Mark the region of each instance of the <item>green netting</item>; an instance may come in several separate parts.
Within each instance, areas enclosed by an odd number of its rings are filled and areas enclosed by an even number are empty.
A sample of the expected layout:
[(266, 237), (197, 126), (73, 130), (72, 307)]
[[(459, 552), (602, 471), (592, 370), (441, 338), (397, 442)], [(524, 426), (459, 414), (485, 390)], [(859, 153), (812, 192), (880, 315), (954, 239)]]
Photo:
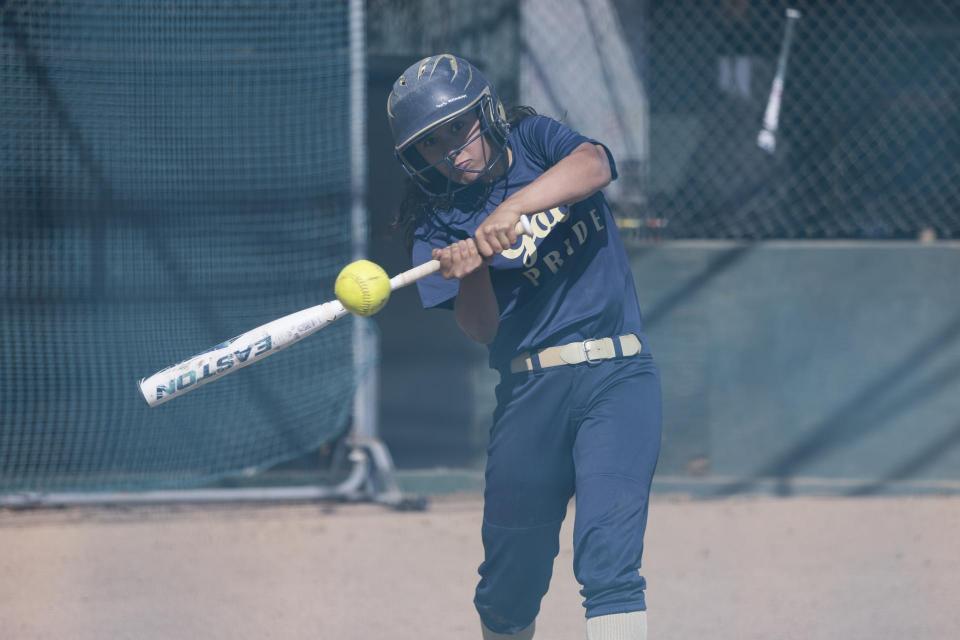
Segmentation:
[(148, 409), (136, 386), (142, 377), (274, 318), (331, 299), (335, 273), (351, 258), (348, 3), (310, 2), (83, 0), (44, 2), (11, 0), (0, 8), (0, 491), (122, 489), (187, 486), (294, 457), (341, 433), (347, 424), (355, 382), (351, 343), (353, 321), (345, 319), (289, 350), (157, 409)]

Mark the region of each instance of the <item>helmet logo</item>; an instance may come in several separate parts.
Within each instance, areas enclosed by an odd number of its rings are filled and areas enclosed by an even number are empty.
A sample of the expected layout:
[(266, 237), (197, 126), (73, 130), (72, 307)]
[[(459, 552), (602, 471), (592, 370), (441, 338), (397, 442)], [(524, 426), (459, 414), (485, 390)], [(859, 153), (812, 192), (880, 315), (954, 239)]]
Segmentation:
[(434, 58), (430, 57), (424, 59), (418, 69), (417, 78), (419, 81), (426, 72), (427, 68), (430, 64), (431, 60), (434, 60), (428, 77), (432, 77), (441, 61), (447, 60), (453, 73), (451, 80), (455, 79), (459, 71), (456, 57), (450, 54), (440, 54)]
[(453, 76), (451, 78), (451, 83), (458, 73), (458, 66), (457, 62), (456, 57), (450, 54), (440, 54), (436, 59), (431, 70), (431, 76), (432, 76), (438, 65), (442, 60), (448, 60), (451, 68), (453, 72)]
[(460, 95), (443, 99), (434, 106), (437, 108), (442, 108), (453, 102), (466, 98), (468, 94), (462, 94)]

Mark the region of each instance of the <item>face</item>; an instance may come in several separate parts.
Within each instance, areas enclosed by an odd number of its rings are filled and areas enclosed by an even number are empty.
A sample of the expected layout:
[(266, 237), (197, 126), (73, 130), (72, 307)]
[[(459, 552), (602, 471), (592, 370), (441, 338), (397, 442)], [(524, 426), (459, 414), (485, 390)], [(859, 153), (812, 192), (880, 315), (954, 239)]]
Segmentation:
[[(469, 111), (435, 129), (415, 144), (415, 148), (428, 163), (433, 166), (449, 180), (462, 184), (470, 184), (477, 180), (486, 167), (491, 155), (491, 150), (485, 136), (480, 135), (480, 122), (475, 112)], [(460, 147), (465, 147), (457, 152)]]

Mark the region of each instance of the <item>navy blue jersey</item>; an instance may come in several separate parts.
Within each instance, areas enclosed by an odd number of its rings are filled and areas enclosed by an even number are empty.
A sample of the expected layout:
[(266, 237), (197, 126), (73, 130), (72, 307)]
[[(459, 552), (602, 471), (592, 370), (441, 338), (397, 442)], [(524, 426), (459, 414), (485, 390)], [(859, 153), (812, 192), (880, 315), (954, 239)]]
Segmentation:
[[(537, 237), (524, 237), (515, 247), (494, 258), (490, 266), (492, 283), (500, 310), (499, 331), (489, 347), (491, 368), (508, 369), (510, 360), (524, 351), (582, 340), (633, 333), (642, 337), (641, 315), (626, 254), (604, 195), (599, 192), (575, 204), (529, 215)], [(431, 259), (431, 250), (473, 236), (479, 224), (509, 196), (522, 189), (584, 142), (598, 143), (545, 116), (523, 118), (510, 132), (508, 139), (513, 161), (505, 174), (490, 185), (475, 184), (458, 193), (450, 210), (435, 211), (415, 230), (412, 257), (415, 265)], [(433, 274), (417, 282), (423, 306), (452, 309), (460, 281)], [(613, 178), (617, 176), (614, 162), (608, 151)]]

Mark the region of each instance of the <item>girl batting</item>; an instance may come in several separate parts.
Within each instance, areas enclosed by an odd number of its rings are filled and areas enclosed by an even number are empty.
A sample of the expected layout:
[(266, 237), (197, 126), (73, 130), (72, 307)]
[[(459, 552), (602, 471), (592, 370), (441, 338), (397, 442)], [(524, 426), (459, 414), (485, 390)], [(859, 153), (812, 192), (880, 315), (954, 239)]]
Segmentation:
[[(484, 638), (532, 639), (541, 600), (548, 588), (560, 530), (570, 498), (575, 495), (574, 572), (582, 587), (588, 640), (637, 640), (646, 638), (645, 579), (639, 574), (651, 483), (660, 447), (661, 414), (659, 376), (643, 337), (640, 311), (628, 259), (601, 189), (617, 177), (615, 163), (606, 147), (524, 107), (505, 112), (494, 90), (477, 68), (462, 58), (447, 54), (424, 58), (406, 70), (395, 83), (386, 105), (397, 157), (413, 183), (397, 220), (407, 235), (415, 265), (434, 257), (441, 262), (440, 272), (417, 282), (424, 307), (450, 309), (467, 337), (488, 345), (490, 366), (500, 372), (486, 464), (482, 534), (485, 555), (475, 598)], [(534, 235), (518, 238), (515, 228), (522, 215), (529, 215)]]

